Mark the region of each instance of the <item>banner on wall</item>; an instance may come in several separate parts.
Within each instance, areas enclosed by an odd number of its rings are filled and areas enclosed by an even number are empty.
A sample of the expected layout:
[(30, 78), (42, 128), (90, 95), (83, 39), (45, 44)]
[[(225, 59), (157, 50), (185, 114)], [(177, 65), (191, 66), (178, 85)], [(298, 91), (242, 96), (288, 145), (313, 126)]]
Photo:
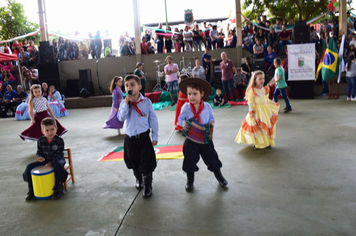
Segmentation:
[(186, 25), (192, 25), (194, 20), (193, 15), (192, 9), (186, 9), (184, 15), (184, 21)]
[(296, 81), (315, 80), (315, 44), (311, 44), (301, 44), (287, 45), (288, 53), (288, 81)]

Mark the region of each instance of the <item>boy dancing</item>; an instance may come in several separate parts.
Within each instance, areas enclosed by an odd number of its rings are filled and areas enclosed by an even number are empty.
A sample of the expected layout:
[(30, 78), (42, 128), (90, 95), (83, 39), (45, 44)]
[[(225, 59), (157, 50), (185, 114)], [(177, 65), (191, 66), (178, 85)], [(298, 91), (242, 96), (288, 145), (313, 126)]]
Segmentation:
[(203, 143), (199, 140), (193, 140), (196, 135), (195, 131), (198, 131), (193, 126), (189, 127), (189, 124), (198, 122), (198, 125), (208, 125), (208, 129), (211, 130), (215, 120), (211, 106), (207, 103), (202, 101), (202, 98), (208, 96), (212, 93), (212, 89), (210, 83), (204, 80), (197, 78), (189, 78), (184, 80), (179, 84), (179, 88), (182, 93), (187, 95), (189, 102), (184, 104), (181, 110), (181, 113), (178, 119), (179, 123), (186, 132), (190, 127), (193, 131), (192, 137), (186, 138), (183, 147), (184, 160), (183, 163), (183, 169), (187, 174), (187, 183), (185, 187), (187, 191), (193, 190), (194, 176), (194, 172), (199, 170), (197, 164), (201, 156), (210, 171), (212, 171), (221, 186), (225, 187), (228, 183), (222, 174), (220, 170), (222, 166), (212, 140), (209, 136), (209, 140)]
[[(136, 188), (139, 190), (143, 188), (143, 197), (150, 197), (152, 194), (152, 173), (156, 167), (156, 158), (153, 146), (157, 145), (158, 139), (158, 121), (151, 102), (149, 99), (140, 94), (141, 87), (141, 79), (136, 75), (127, 75), (124, 80), (124, 84), (127, 95), (125, 99), (121, 102), (118, 114), (118, 119), (123, 122), (126, 120), (125, 127), (126, 136), (124, 140), (124, 160), (128, 169), (133, 169), (134, 176), (136, 177)], [(152, 142), (149, 135), (149, 134), (152, 129)]]

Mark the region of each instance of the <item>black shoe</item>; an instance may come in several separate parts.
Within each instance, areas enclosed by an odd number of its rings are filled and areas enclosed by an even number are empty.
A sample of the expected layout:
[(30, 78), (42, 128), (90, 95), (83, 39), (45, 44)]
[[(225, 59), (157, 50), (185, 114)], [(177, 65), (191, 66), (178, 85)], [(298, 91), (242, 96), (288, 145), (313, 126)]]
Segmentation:
[(177, 103), (173, 102), (172, 101), (171, 106), (173, 106)]
[(192, 173), (187, 173), (187, 182), (185, 186), (186, 191), (191, 191), (193, 190), (194, 180), (194, 172)]
[(227, 186), (228, 184), (227, 180), (224, 178), (220, 170), (215, 172), (214, 173), (214, 174), (220, 185), (223, 187)]
[(64, 194), (64, 189), (63, 184), (58, 184), (52, 189), (55, 191), (53, 197), (53, 199), (57, 199), (56, 200), (61, 198)]
[(283, 110), (285, 110), (283, 111), (287, 110), (287, 108), (286, 106)]
[(29, 200), (34, 200), (35, 198), (33, 191), (29, 191), (27, 194), (26, 198), (24, 199)]
[(136, 189), (141, 190), (143, 187), (143, 181), (142, 174), (137, 171), (134, 170), (134, 175), (136, 178), (136, 183), (135, 185)]
[(143, 176), (144, 185), (143, 186), (143, 196), (144, 198), (148, 198), (151, 197), (152, 193), (152, 173), (149, 174), (145, 176)]
[(288, 113), (288, 112), (292, 111), (292, 108), (288, 109), (287, 108), (284, 112), (284, 113)]

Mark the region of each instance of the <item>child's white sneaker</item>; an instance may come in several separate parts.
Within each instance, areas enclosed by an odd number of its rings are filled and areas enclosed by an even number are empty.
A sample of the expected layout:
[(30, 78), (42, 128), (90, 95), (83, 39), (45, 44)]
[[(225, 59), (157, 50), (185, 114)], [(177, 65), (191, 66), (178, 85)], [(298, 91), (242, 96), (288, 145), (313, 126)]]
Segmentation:
[(356, 97), (352, 98), (351, 97), (351, 101), (356, 101)]
[(351, 98), (349, 97), (347, 97), (347, 101), (351, 100)]

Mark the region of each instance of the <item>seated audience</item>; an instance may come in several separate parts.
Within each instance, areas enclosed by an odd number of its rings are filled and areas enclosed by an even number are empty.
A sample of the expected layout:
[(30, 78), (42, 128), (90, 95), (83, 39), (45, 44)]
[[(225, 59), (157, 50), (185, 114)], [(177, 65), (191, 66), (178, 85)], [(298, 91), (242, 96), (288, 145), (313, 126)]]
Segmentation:
[(264, 47), (261, 43), (259, 38), (256, 38), (256, 43), (253, 47), (253, 57), (256, 58), (264, 58)]
[(151, 54), (149, 52), (149, 48), (147, 43), (147, 39), (144, 35), (142, 38), (141, 49), (141, 54), (145, 54), (147, 55)]
[(13, 100), (14, 98), (17, 94), (15, 90), (13, 90), (11, 85), (8, 85), (6, 86), (7, 90), (4, 95), (5, 109), (5, 113), (7, 113), (9, 109), (12, 113), (11, 116), (15, 116), (15, 112)]
[(26, 50), (25, 52), (23, 46), (22, 48), (21, 46), (20, 51), (18, 54), (18, 59), (19, 61), (21, 66), (25, 66), (30, 57), (29, 53)]
[(232, 37), (230, 42), (229, 45), (225, 46), (225, 48), (236, 48), (237, 40), (237, 39), (236, 35), (235, 30), (231, 30)]
[(15, 84), (16, 82), (16, 78), (7, 70), (5, 70), (1, 69), (2, 73), (1, 72), (1, 77), (4, 82), (4, 86), (7, 87), (7, 85)]
[(87, 45), (82, 41), (80, 41), (79, 44), (79, 54), (78, 58), (81, 59), (88, 59), (89, 53), (89, 49)]
[(216, 91), (216, 95), (214, 97), (214, 106), (224, 106), (227, 102), (225, 100), (223, 94), (222, 96), (222, 92), (220, 88), (217, 88)]
[(267, 49), (267, 53), (265, 55), (265, 72), (267, 72), (271, 66), (272, 71), (274, 72), (275, 69), (274, 64), (274, 60), (276, 57), (276, 56), (275, 52), (272, 51), (272, 47), (270, 46), (268, 46)]
[(130, 56), (135, 54), (135, 53), (132, 49), (130, 45), (130, 42), (127, 40), (125, 40), (125, 44), (122, 47), (120, 52), (121, 56)]
[(246, 31), (242, 31), (242, 36), (243, 46), (242, 44), (243, 49), (248, 50), (252, 56), (253, 53), (253, 41), (251, 37), (251, 34), (249, 33), (244, 32)]
[(205, 73), (206, 75), (206, 71), (202, 65), (201, 67), (201, 63), (199, 59), (196, 59), (195, 64), (196, 66), (193, 68), (192, 73), (193, 77), (200, 78), (205, 80), (206, 78)]
[(282, 27), (282, 32), (280, 32), (279, 37), (279, 44), (278, 42), (279, 49), (279, 53), (282, 54), (283, 54), (283, 45), (292, 44), (292, 43), (290, 34), (291, 33), (286, 30), (286, 26), (284, 24)]
[(242, 90), (245, 90), (248, 83), (248, 81), (245, 75), (245, 74), (242, 73), (241, 68), (237, 68), (236, 71), (236, 73), (233, 78), (234, 80), (234, 85), (237, 90), (238, 90), (239, 94), (239, 98), (242, 99), (244, 98)]
[(250, 58), (248, 57), (245, 58), (245, 64), (244, 62), (241, 66), (241, 72), (247, 76), (247, 78), (250, 78), (251, 76), (252, 69), (252, 65), (250, 63)]

